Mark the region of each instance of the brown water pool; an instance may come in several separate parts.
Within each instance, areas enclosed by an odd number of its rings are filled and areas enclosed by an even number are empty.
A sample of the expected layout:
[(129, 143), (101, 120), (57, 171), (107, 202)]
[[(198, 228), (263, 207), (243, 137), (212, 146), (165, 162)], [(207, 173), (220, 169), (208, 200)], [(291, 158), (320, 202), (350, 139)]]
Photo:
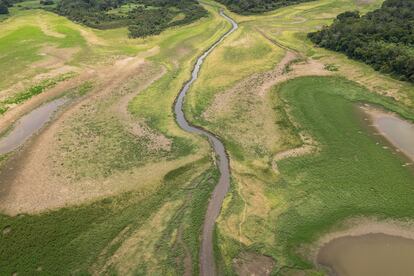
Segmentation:
[(12, 151), (16, 149), (24, 143), (27, 139), (38, 131), (49, 121), (56, 110), (61, 106), (69, 100), (66, 98), (60, 98), (42, 105), (20, 118), (15, 124), (12, 130), (0, 139), (0, 154), (4, 154)]
[(335, 239), (324, 245), (320, 250), (317, 257), (317, 263), (326, 269), (329, 275), (346, 276), (414, 276), (414, 240), (401, 237), (383, 234), (367, 234), (359, 236), (346, 236)]

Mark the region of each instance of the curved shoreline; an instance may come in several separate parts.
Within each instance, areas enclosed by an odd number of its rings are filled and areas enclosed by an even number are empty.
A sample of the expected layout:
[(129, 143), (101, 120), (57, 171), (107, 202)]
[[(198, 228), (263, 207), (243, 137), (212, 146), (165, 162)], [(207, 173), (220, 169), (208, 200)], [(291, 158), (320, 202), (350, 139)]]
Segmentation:
[(346, 239), (356, 239), (360, 238), (369, 239), (373, 237), (376, 237), (377, 242), (383, 238), (378, 238), (378, 235), (385, 238), (400, 239), (414, 241), (414, 224), (408, 221), (388, 220), (381, 220), (374, 218), (355, 218), (348, 220), (338, 229), (324, 235), (312, 245), (309, 254), (309, 259), (317, 268), (330, 271), (337, 271), (331, 265), (321, 262), (321, 253), (334, 243)]
[(197, 80), (200, 69), (205, 59), (225, 38), (238, 29), (238, 25), (233, 19), (229, 17), (221, 10), (220, 15), (226, 19), (233, 27), (224, 34), (207, 50), (197, 59), (191, 74), (191, 79), (185, 83), (178, 95), (174, 104), (174, 111), (177, 123), (185, 131), (207, 137), (215, 153), (219, 171), (220, 171), (220, 178), (211, 196), (205, 217), (203, 227), (201, 248), (199, 257), (200, 265), (200, 275), (216, 275), (216, 269), (213, 248), (213, 235), (215, 222), (220, 212), (222, 204), (230, 186), (230, 175), (229, 160), (223, 143), (212, 133), (200, 127), (194, 126), (189, 123), (185, 117), (183, 106), (186, 95), (192, 84)]
[(357, 218), (352, 218), (345, 221), (330, 231), (324, 234), (309, 246), (306, 250), (310, 260), (317, 266), (317, 257), (320, 250), (322, 248), (331, 242), (337, 239), (347, 237), (356, 237), (373, 234), (382, 234), (390, 236), (399, 237), (414, 240), (414, 223), (410, 221), (402, 221), (390, 219), (383, 220), (373, 217), (355, 217)]

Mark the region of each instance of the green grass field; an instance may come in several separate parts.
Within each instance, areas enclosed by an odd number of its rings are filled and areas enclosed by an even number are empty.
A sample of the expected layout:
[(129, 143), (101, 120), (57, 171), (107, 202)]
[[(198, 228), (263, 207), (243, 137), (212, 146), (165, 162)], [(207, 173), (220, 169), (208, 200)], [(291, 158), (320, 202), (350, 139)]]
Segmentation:
[[(224, 19), (218, 16), (217, 10), (206, 6), (212, 15), (190, 25), (168, 29), (159, 36), (133, 40), (127, 38), (125, 29), (98, 31), (83, 27), (48, 12), (37, 10), (15, 10), (11, 17), (1, 23), (0, 46), (6, 55), (2, 55), (3, 62), (17, 65), (2, 68), (12, 77), (6, 79), (2, 78), (0, 87), (8, 88), (13, 81), (21, 80), (28, 84), (36, 83), (32, 79), (40, 73), (47, 72), (44, 68), (33, 69), (32, 65), (44, 59), (39, 53), (46, 44), (61, 49), (79, 49), (76, 54), (65, 60), (65, 64), (82, 68), (121, 57), (137, 55), (151, 49), (155, 49), (144, 74), (122, 84), (100, 101), (88, 103), (68, 120), (54, 138), (56, 147), (48, 153), (58, 167), (48, 168), (64, 181), (70, 181), (74, 185), (79, 181), (112, 183), (114, 190), (123, 187), (119, 176), (136, 187), (131, 191), (120, 191), (117, 195), (87, 202), (80, 205), (36, 214), (25, 214), (14, 217), (0, 214), (0, 241), (3, 245), (0, 250), (0, 274), (88, 274), (94, 273), (151, 274), (181, 274), (189, 270), (197, 274), (198, 264), (199, 237), (204, 214), (209, 195), (217, 180), (217, 172), (214, 168), (207, 142), (181, 131), (175, 123), (171, 107), (183, 82), (188, 79), (194, 59), (230, 27)], [(145, 123), (153, 133), (159, 133), (172, 141), (171, 151), (163, 152), (150, 150), (151, 138), (138, 139), (126, 131), (124, 124), (113, 116), (113, 106), (128, 89), (134, 92), (147, 75), (157, 74), (161, 66), (167, 70), (160, 79), (130, 102), (129, 109), (134, 120)], [(86, 82), (64, 94), (70, 96), (82, 96), (91, 92), (100, 83)], [(25, 101), (38, 92), (34, 93), (23, 93)], [(36, 18), (44, 19), (48, 30)], [(23, 43), (28, 37), (33, 43)], [(17, 48), (21, 44), (28, 48)]]
[[(373, 97), (364, 89), (346, 80), (334, 78), (304, 78), (289, 82), (279, 88), (282, 98), (287, 101), (292, 109), (292, 113), (304, 130), (309, 132), (319, 143), (321, 150), (320, 154), (288, 159), (279, 163), (282, 178), (277, 184), (274, 192), (282, 194), (288, 206), (278, 217), (276, 227), (276, 244), (282, 245), (278, 251), (287, 256), (286, 265), (305, 265), (295, 258), (295, 252), (301, 244), (310, 243), (317, 237), (345, 219), (360, 216), (372, 216), (381, 218), (410, 219), (414, 218), (414, 209), (409, 206), (414, 192), (414, 173), (402, 165), (407, 161), (376, 144), (376, 140), (361, 125), (362, 120), (355, 113), (355, 101), (366, 101), (380, 103), (393, 110), (392, 106), (387, 104), (387, 100)], [(414, 119), (414, 114), (410, 113), (410, 117)]]
[[(141, 273), (179, 273), (183, 270), (180, 258), (184, 257), (175, 255), (185, 250), (182, 244), (176, 244), (176, 251), (172, 252), (168, 244), (174, 245), (174, 230), (181, 226), (183, 233), (183, 239), (191, 254), (196, 256), (199, 245), (197, 237), (202, 221), (202, 214), (206, 207), (208, 196), (216, 181), (217, 173), (211, 169), (205, 169), (212, 164), (208, 158), (171, 171), (165, 178), (163, 183), (150, 195), (133, 192), (110, 198), (88, 205), (72, 208), (66, 208), (38, 215), (23, 215), (13, 218), (1, 215), (0, 222), (2, 229), (10, 229), (10, 232), (1, 236), (0, 262), (1, 274), (9, 275), (16, 272), (22, 275), (28, 275), (38, 273), (44, 273), (49, 275), (66, 274), (72, 274), (83, 275), (100, 271), (109, 273), (117, 270), (116, 265), (103, 269), (105, 264), (118, 247), (138, 229), (151, 221), (151, 215), (168, 202), (178, 202), (175, 207), (169, 210), (168, 225), (154, 225), (158, 230), (151, 238), (158, 245), (154, 248), (145, 248), (145, 252), (154, 256), (155, 266), (146, 267), (145, 258), (139, 258), (135, 264), (128, 264)], [(193, 269), (198, 270), (198, 258), (193, 258)], [(142, 248), (136, 248), (135, 251), (141, 252)], [(116, 241), (111, 243), (116, 237), (120, 237)], [(130, 254), (135, 253), (132, 247)], [(194, 179), (194, 173), (199, 174)], [(186, 195), (191, 191), (191, 197)], [(205, 168), (200, 171), (200, 166)], [(147, 232), (148, 237), (152, 232)]]
[[(276, 91), (289, 109), (294, 119), (301, 127), (301, 131), (307, 132), (317, 141), (320, 153), (285, 159), (278, 162), (280, 177), (276, 182), (266, 181), (264, 193), (268, 201), (273, 205), (266, 219), (252, 215), (246, 218), (245, 227), (248, 238), (256, 243), (241, 247), (232, 239), (221, 238), (218, 242), (224, 256), (229, 260), (237, 256), (239, 250), (250, 250), (273, 256), (278, 262), (276, 269), (288, 274), (289, 268), (302, 269), (311, 269), (313, 265), (306, 256), (299, 253), (304, 245), (311, 243), (347, 219), (362, 216), (381, 218), (410, 219), (414, 218), (414, 211), (410, 203), (414, 193), (414, 175), (412, 170), (403, 166), (406, 160), (379, 145), (373, 135), (363, 126), (362, 119), (357, 115), (356, 106), (358, 102), (369, 102), (378, 104), (402, 114), (414, 120), (414, 114), (405, 107), (401, 107), (391, 99), (375, 95), (355, 83), (336, 77), (303, 77), (283, 83)], [(243, 212), (242, 205), (234, 187), (234, 197), (223, 213), (223, 222), (231, 218), (232, 214)], [(272, 242), (262, 242), (270, 239)]]
[[(88, 101), (59, 128), (47, 157), (56, 164), (46, 169), (63, 182), (90, 188), (103, 184), (115, 191), (115, 195), (94, 198), (81, 204), (36, 214), (0, 215), (0, 274), (32, 275), (36, 273), (48, 275), (74, 274), (147, 275), (182, 275), (189, 270), (197, 276), (201, 228), (208, 199), (218, 177), (207, 141), (182, 131), (175, 122), (172, 106), (183, 83), (188, 80), (196, 58), (231, 27), (217, 12), (222, 6), (209, 0), (202, 2), (211, 15), (189, 25), (167, 29), (160, 36), (129, 40), (126, 29), (94, 30), (38, 8), (36, 1), (26, 1), (11, 10), (11, 16), (0, 18), (0, 71), (9, 77), (0, 79), (1, 103), (22, 105), (59, 82), (61, 74), (40, 81), (37, 77), (54, 71), (48, 65), (50, 52), (58, 57), (57, 68), (68, 66), (78, 73), (91, 68), (98, 71), (112, 62), (150, 53), (142, 73), (118, 85), (98, 100)], [(414, 121), (414, 86), (383, 75), (342, 55), (314, 47), (306, 38), (306, 33), (330, 23), (339, 12), (357, 9), (365, 13), (379, 6), (382, 1), (338, 0), (319, 0), (284, 8), (261, 15), (241, 16), (225, 11), (240, 23), (240, 28), (213, 51), (206, 60), (185, 102), (185, 111), (188, 119), (218, 135), (223, 140), (230, 157), (232, 183), (217, 224), (215, 248), (220, 271), (227, 276), (235, 273), (234, 260), (244, 252), (254, 252), (274, 257), (276, 264), (272, 273), (289, 275), (301, 270), (310, 275), (320, 275), (309, 259), (307, 250), (318, 238), (339, 226), (347, 219), (361, 216), (397, 219), (413, 219), (414, 174), (405, 166), (402, 158), (376, 144), (376, 138), (368, 132), (356, 111), (359, 102), (370, 102), (384, 107)], [(294, 49), (304, 56), (336, 69), (330, 77), (299, 77), (262, 91), (258, 88), (268, 72), (278, 64), (287, 52), (286, 48)], [(132, 122), (148, 127), (146, 135), (135, 137), (114, 112), (114, 106), (128, 92), (138, 92), (140, 84), (162, 71), (163, 75), (129, 102), (128, 107)], [(308, 133), (317, 142), (319, 153), (274, 161), (278, 153), (301, 145), (300, 132)], [(78, 101), (104, 87), (92, 79), (62, 93)], [(171, 142), (171, 149), (160, 150), (151, 146), (160, 135)], [(125, 5), (109, 13), (125, 13), (133, 6)], [(0, 156), (1, 167), (7, 163), (6, 156)], [(287, 47), (282, 49), (271, 39)]]
[[(274, 257), (276, 264), (274, 272), (281, 271), (282, 275), (294, 272), (287, 267), (313, 271), (306, 253), (298, 254), (302, 246), (309, 244), (347, 218), (358, 216), (373, 216), (399, 218), (405, 215), (412, 217), (412, 211), (399, 212), (408, 203), (409, 195), (403, 203), (397, 200), (400, 195), (412, 194), (413, 173), (402, 166), (404, 161), (376, 145), (374, 139), (364, 130), (355, 114), (354, 102), (363, 101), (379, 104), (412, 120), (412, 112), (414, 89), (412, 85), (394, 80), (375, 71), (363, 64), (349, 60), (342, 55), (316, 48), (307, 40), (306, 33), (330, 23), (336, 15), (344, 11), (357, 9), (364, 13), (380, 6), (382, 1), (363, 2), (359, 1), (336, 1), (323, 0), (296, 5), (260, 15), (245, 17), (229, 13), (240, 22), (240, 29), (213, 52), (206, 62), (195, 85), (190, 92), (185, 108), (190, 119), (222, 137), (231, 158), (232, 186), (217, 226), (217, 257), (224, 274), (234, 274), (234, 260), (244, 251), (256, 252)], [(253, 78), (244, 85), (236, 86), (251, 76), (270, 70), (281, 60), (285, 50), (270, 44), (257, 30), (285, 46), (337, 69), (330, 78), (305, 78), (292, 81), (274, 88), (263, 97), (258, 95), (255, 86), (260, 82), (260, 78)], [(276, 172), (272, 163), (273, 158), (279, 151), (300, 146), (299, 129), (309, 132), (323, 147), (321, 154), (279, 161)], [(302, 115), (292, 112), (301, 129), (292, 126), (287, 114), (290, 109), (306, 112)], [(385, 203), (379, 201), (387, 191), (388, 211), (380, 207)], [(326, 115), (337, 109), (341, 111), (337, 116)], [(367, 195), (371, 195), (371, 200), (363, 209)], [(316, 113), (311, 121), (305, 121), (312, 112)], [(391, 184), (401, 187), (393, 193)], [(370, 188), (381, 179), (379, 187)], [(372, 155), (372, 160), (363, 154), (368, 152)], [(389, 182), (395, 178), (400, 178), (398, 183)], [(388, 177), (380, 178), (386, 171)], [(348, 129), (336, 129), (342, 125)], [(339, 162), (335, 159), (343, 153)], [(355, 157), (361, 164), (355, 162)]]

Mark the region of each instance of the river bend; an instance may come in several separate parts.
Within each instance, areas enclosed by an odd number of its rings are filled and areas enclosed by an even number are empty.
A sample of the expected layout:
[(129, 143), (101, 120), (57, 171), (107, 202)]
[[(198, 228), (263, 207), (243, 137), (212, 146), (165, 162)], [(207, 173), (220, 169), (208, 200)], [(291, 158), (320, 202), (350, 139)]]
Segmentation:
[(213, 235), (215, 223), (221, 209), (222, 204), (230, 186), (230, 175), (229, 160), (224, 146), (217, 136), (199, 127), (190, 124), (186, 119), (183, 109), (183, 105), (186, 94), (198, 77), (202, 65), (206, 57), (228, 36), (238, 28), (238, 24), (231, 18), (226, 15), (221, 10), (219, 14), (232, 24), (232, 28), (228, 31), (206, 51), (197, 59), (191, 74), (191, 78), (182, 88), (176, 100), (174, 108), (177, 123), (185, 131), (207, 137), (216, 155), (218, 167), (220, 174), (219, 180), (211, 196), (205, 217), (203, 227), (201, 248), (199, 257), (200, 259), (200, 274), (206, 276), (216, 275), (216, 268), (213, 249)]

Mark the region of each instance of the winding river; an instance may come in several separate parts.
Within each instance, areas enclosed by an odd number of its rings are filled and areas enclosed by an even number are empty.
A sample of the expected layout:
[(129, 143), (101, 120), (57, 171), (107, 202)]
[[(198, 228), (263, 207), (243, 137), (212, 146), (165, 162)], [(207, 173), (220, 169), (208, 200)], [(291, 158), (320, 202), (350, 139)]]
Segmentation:
[(220, 212), (223, 201), (228, 191), (230, 184), (230, 177), (229, 160), (222, 142), (213, 134), (199, 127), (191, 125), (186, 119), (183, 109), (183, 104), (187, 93), (191, 86), (197, 79), (202, 65), (206, 57), (228, 36), (238, 28), (238, 24), (232, 19), (220, 11), (220, 15), (232, 24), (232, 28), (228, 31), (206, 51), (198, 58), (191, 75), (191, 79), (183, 86), (176, 100), (174, 108), (177, 123), (182, 129), (188, 132), (193, 133), (207, 137), (216, 155), (218, 167), (220, 174), (220, 178), (212, 194), (205, 217), (202, 235), (202, 241), (200, 253), (200, 274), (208, 276), (212, 275), (216, 275), (216, 269), (213, 248), (213, 233), (216, 220)]

